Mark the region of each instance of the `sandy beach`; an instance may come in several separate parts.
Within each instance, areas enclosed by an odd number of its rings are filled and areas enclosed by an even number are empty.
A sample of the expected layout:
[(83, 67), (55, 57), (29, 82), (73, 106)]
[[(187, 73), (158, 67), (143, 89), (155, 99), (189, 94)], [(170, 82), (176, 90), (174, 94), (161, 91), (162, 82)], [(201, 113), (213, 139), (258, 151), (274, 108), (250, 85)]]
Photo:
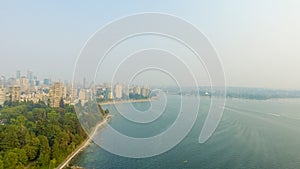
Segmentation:
[[(64, 162), (57, 167), (57, 169), (62, 169), (66, 167), (73, 158), (90, 144), (92, 140), (96, 133), (97, 133), (98, 129), (105, 125), (111, 117), (111, 115), (108, 115), (104, 120), (97, 125), (91, 133), (89, 138), (86, 140), (75, 150), (66, 158)], [(98, 103), (102, 106), (103, 105), (122, 104), (125, 103), (144, 102), (150, 102), (157, 99), (156, 97), (151, 97), (153, 98), (146, 99), (128, 100), (116, 100), (112, 101), (102, 102)]]
[(85, 141), (65, 159), (65, 161), (57, 167), (57, 169), (61, 169), (65, 168), (74, 157), (80, 152), (88, 146), (91, 142), (96, 133), (97, 133), (98, 129), (105, 125), (111, 117), (111, 115), (107, 115), (102, 122), (99, 123), (94, 129), (91, 133), (90, 137)]

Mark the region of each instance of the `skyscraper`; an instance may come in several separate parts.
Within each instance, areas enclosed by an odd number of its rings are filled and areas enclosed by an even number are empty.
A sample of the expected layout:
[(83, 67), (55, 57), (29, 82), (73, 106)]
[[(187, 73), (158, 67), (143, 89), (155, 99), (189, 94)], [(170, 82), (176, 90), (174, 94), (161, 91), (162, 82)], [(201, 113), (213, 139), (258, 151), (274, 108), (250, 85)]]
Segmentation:
[(51, 107), (59, 107), (60, 105), (60, 101), (63, 96), (63, 86), (61, 82), (55, 82), (53, 86), (51, 87), (50, 92), (50, 99)]
[(3, 105), (6, 99), (6, 93), (5, 88), (0, 87), (0, 105)]
[(9, 87), (9, 93), (11, 102), (12, 101), (19, 101), (20, 99), (20, 97), (21, 91), (19, 86), (13, 86)]
[(21, 91), (24, 92), (28, 91), (29, 87), (29, 83), (28, 79), (24, 76), (22, 76), (19, 80), (20, 88), (21, 86)]
[(125, 85), (123, 89), (123, 96), (121, 97), (128, 99), (129, 97), (130, 88), (129, 85)]
[(115, 93), (114, 91), (115, 95), (116, 100), (117, 99), (121, 99), (122, 97), (122, 85), (120, 84), (116, 84), (115, 87)]
[(86, 90), (84, 89), (80, 89), (79, 94), (79, 98), (83, 103), (86, 99)]
[(141, 94), (141, 88), (139, 86), (135, 86), (133, 89), (133, 93), (139, 95)]
[(50, 84), (52, 83), (50, 78), (46, 78), (43, 80), (43, 84), (48, 86), (52, 85)]
[(6, 80), (4, 76), (1, 76), (0, 79), (0, 87), (5, 88), (6, 86)]
[(19, 69), (16, 73), (16, 79), (20, 79), (21, 75), (21, 71)]
[(86, 87), (86, 78), (83, 78), (83, 89), (87, 88)]
[(113, 95), (112, 88), (113, 87), (110, 86), (106, 87), (105, 94), (105, 99), (113, 99)]
[(28, 70), (27, 73), (27, 78), (29, 81), (30, 86), (33, 86), (33, 74), (32, 70)]
[(141, 95), (144, 97), (148, 97), (149, 93), (149, 88), (147, 86), (143, 86), (145, 87), (142, 87), (141, 91)]

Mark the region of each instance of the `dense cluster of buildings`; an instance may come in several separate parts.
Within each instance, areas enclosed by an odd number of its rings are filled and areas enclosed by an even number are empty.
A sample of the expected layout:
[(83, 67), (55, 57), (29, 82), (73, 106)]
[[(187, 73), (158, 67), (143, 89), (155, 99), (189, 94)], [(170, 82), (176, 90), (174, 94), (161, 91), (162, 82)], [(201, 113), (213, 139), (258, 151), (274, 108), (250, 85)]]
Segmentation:
[(121, 84), (106, 84), (96, 85), (91, 88), (86, 88), (86, 80), (84, 79), (82, 84), (75, 86), (66, 82), (53, 82), (47, 78), (42, 81), (38, 80), (37, 76), (34, 76), (33, 72), (30, 69), (27, 73), (27, 76), (22, 76), (20, 71), (16, 71), (16, 77), (12, 77), (7, 79), (3, 76), (0, 77), (0, 105), (3, 105), (5, 101), (31, 101), (35, 103), (41, 101), (53, 107), (58, 107), (62, 104), (71, 104), (81, 102), (82, 106), (87, 102), (92, 99), (97, 99), (98, 101), (117, 100), (137, 99), (141, 99), (149, 97), (150, 91), (149, 87), (145, 86), (137, 86), (139, 85), (132, 86)]
[(95, 97), (97, 101), (102, 102), (100, 101), (118, 100), (139, 99), (144, 99), (149, 97), (150, 91), (149, 87), (145, 86), (137, 86), (139, 85), (132, 86), (121, 84), (114, 84), (116, 85), (108, 84), (105, 83), (100, 85), (95, 85), (92, 89), (88, 89), (80, 87), (76, 87), (75, 90), (76, 90), (73, 95), (74, 101), (75, 103), (79, 101), (80, 100), (82, 104), (86, 103), (93, 96)]

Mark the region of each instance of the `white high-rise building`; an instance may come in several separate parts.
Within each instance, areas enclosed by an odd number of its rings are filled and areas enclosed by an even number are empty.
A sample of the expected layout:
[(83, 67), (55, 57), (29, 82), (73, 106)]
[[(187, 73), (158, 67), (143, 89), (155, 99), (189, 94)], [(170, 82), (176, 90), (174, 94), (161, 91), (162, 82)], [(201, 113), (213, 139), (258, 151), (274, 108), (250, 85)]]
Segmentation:
[(130, 90), (129, 85), (125, 85), (123, 89), (123, 94), (127, 99), (129, 96), (129, 94)]
[(146, 86), (144, 86), (141, 90), (141, 95), (144, 97), (148, 97), (150, 89), (149, 91), (149, 88)]
[(113, 99), (113, 92), (111, 91), (109, 92), (108, 93), (108, 98), (109, 100)]
[(6, 92), (5, 88), (0, 87), (0, 105), (3, 105), (6, 100)]
[(122, 85), (120, 84), (116, 84), (115, 87), (115, 98), (117, 99), (121, 99), (122, 97)]
[(133, 93), (136, 94), (140, 95), (141, 93), (141, 88), (138, 86), (137, 86), (133, 88)]

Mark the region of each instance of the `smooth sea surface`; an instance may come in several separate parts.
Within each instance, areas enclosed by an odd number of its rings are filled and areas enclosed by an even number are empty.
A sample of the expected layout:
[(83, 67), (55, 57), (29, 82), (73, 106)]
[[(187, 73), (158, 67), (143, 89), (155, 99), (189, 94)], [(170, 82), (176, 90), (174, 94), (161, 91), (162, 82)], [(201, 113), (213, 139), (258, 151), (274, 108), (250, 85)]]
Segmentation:
[[(227, 99), (224, 113), (221, 121), (217, 129), (209, 140), (202, 144), (198, 144), (198, 138), (208, 111), (210, 104), (210, 97), (201, 97), (198, 117), (194, 126), (190, 132), (184, 140), (171, 150), (159, 155), (152, 157), (140, 159), (135, 159), (122, 157), (109, 153), (93, 143), (72, 160), (71, 164), (83, 167), (89, 169), (112, 169), (116, 168), (127, 169), (156, 169), (160, 168), (169, 169), (230, 169), (300, 169), (300, 99), (294, 99), (253, 100), (235, 99)], [(172, 125), (177, 117), (180, 104), (180, 96), (170, 95), (167, 98), (167, 104), (164, 113), (154, 122), (147, 124), (137, 124), (129, 121), (120, 115), (113, 105), (105, 105), (104, 108), (108, 108), (113, 116), (109, 124), (118, 131), (132, 137), (148, 137), (153, 136), (162, 132)], [(145, 102), (141, 103), (131, 103), (135, 108), (142, 111), (150, 108), (150, 103)], [(198, 100), (193, 96), (184, 96), (183, 99), (186, 99), (190, 105), (198, 104)], [(124, 112), (130, 104), (126, 102), (123, 106)]]

